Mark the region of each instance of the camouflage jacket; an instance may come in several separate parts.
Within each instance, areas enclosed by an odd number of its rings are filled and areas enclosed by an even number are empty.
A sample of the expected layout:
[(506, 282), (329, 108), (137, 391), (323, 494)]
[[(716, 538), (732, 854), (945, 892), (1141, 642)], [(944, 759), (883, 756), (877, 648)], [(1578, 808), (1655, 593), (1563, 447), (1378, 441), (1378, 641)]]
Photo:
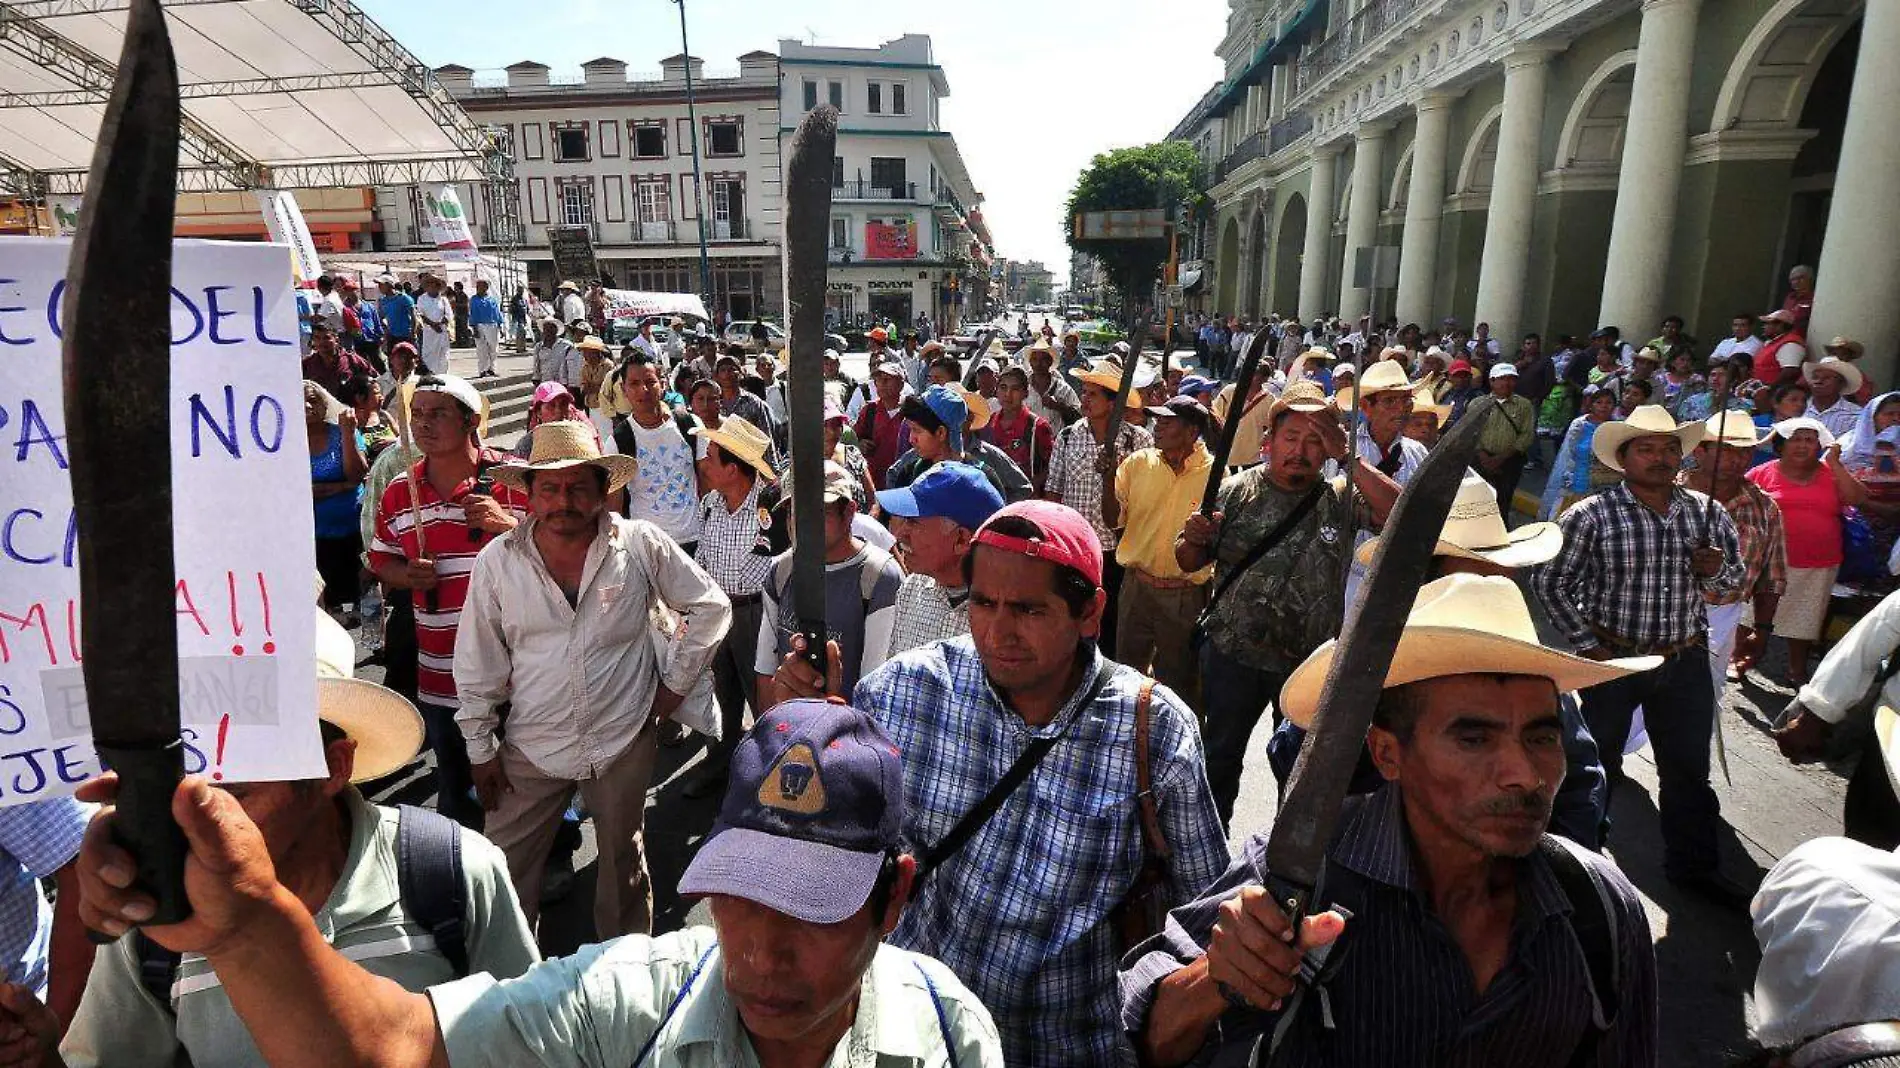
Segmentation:
[[(1321, 643), (1338, 635), (1342, 624), (1344, 559), (1352, 544), (1352, 519), (1340, 483), (1328, 482), (1315, 505), (1293, 530), (1221, 594), (1209, 617), (1205, 635), (1221, 653), (1259, 670), (1288, 672)], [(1220, 490), (1220, 508), (1224, 518), (1214, 553), (1217, 568), (1212, 587), (1219, 590), (1230, 574), (1305, 496), (1274, 487), (1263, 465), (1225, 479)]]

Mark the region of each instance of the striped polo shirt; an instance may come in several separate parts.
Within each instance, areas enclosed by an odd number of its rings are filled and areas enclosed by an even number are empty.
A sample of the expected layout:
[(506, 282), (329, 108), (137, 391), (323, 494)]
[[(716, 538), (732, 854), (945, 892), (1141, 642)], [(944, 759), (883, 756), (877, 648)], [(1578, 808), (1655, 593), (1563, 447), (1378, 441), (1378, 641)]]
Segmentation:
[[(383, 494), (377, 510), (375, 533), (369, 556), (372, 568), (422, 558), (432, 559), (439, 579), (432, 596), (419, 590), (414, 600), (418, 650), (418, 691), (422, 702), (452, 708), (459, 702), (452, 674), (456, 634), (476, 555), (497, 535), (480, 530), (472, 535), (461, 502), (475, 489), (475, 479), (465, 480), (444, 499), (422, 474), (426, 458), (392, 480)], [(520, 519), (528, 518), (526, 494), (496, 482), (490, 491), (496, 500)], [(495, 450), (483, 446), (478, 457), (478, 470), (485, 471), (511, 459)], [(411, 489), (421, 486), (420, 511), (422, 529), (420, 544), (411, 505)]]

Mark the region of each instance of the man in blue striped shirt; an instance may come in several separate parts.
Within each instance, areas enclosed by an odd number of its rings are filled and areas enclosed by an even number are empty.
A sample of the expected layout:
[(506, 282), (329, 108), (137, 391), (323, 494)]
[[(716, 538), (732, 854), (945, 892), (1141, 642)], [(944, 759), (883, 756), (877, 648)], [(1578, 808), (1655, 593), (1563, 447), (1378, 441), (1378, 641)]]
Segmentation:
[[(1267, 889), (1267, 834), (1250, 837), (1236, 863), (1195, 902), (1175, 910), (1163, 932), (1132, 952), (1120, 976), (1123, 1023), (1153, 1066), (1184, 1064), (1210, 1046), (1238, 1053), (1256, 1042), (1255, 1063), (1291, 1068), (1381, 1068), (1399, 1065), (1494, 1065), (1515, 1068), (1652, 1068), (1656, 1062), (1655, 963), (1647, 920), (1637, 892), (1609, 860), (1544, 833), (1565, 765), (1558, 694), (1653, 669), (1657, 656), (1595, 661), (1543, 648), (1522, 595), (1510, 578), (1460, 573), (1422, 587), (1390, 665), (1367, 742), (1385, 786), (1344, 803), (1319, 890), (1331, 910), (1305, 919), (1297, 938)], [(1310, 724), (1338, 644), (1322, 645), (1287, 679), (1280, 708), (1294, 723)]]
[[(1136, 708), (1146, 684), (1140, 673), (1102, 657), (1095, 644), (1104, 607), (1100, 542), (1088, 521), (1072, 509), (1043, 500), (1005, 506), (980, 527), (965, 563), (971, 635), (930, 644), (895, 658), (856, 686), (854, 704), (877, 719), (902, 752), (907, 813), (905, 836), (936, 869), (920, 876), (915, 898), (889, 941), (943, 961), (982, 999), (995, 1018), (1010, 1066), (1105, 1066), (1135, 1062), (1119, 1021), (1114, 969), (1122, 947), (1113, 915), (1135, 882), (1145, 854), (1137, 783)], [(1205, 772), (1203, 751), (1193, 715), (1173, 692), (1157, 685), (1149, 696), (1149, 763), (1158, 822), (1171, 852), (1164, 895), (1170, 905), (1190, 900), (1227, 865), (1228, 853)], [(1037, 739), (1056, 739), (1030, 774), (952, 855), (935, 851)]]

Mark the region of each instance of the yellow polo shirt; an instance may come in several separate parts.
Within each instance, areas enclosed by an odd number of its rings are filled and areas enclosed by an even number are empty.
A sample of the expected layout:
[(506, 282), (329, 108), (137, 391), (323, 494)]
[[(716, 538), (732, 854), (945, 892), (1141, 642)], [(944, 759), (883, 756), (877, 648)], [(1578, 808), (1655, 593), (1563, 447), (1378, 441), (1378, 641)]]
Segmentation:
[(1199, 508), (1214, 458), (1204, 443), (1198, 441), (1178, 474), (1162, 457), (1160, 448), (1151, 447), (1135, 452), (1122, 461), (1116, 473), (1115, 488), (1122, 512), (1123, 528), (1115, 559), (1125, 568), (1137, 568), (1159, 578), (1187, 578), (1200, 585), (1212, 578), (1212, 565), (1186, 576), (1175, 562), (1174, 543), (1189, 516)]

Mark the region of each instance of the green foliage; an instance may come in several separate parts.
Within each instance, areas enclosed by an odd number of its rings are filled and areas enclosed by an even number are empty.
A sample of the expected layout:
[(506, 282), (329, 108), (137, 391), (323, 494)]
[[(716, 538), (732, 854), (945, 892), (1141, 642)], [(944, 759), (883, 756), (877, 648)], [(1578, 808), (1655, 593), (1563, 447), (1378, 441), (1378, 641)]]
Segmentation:
[(1067, 202), (1063, 226), (1071, 248), (1099, 259), (1113, 283), (1143, 294), (1160, 276), (1167, 259), (1167, 241), (1080, 240), (1074, 235), (1073, 219), (1079, 213), (1114, 210), (1136, 210), (1162, 207), (1181, 212), (1201, 210), (1206, 174), (1201, 160), (1188, 141), (1168, 141), (1098, 154), (1079, 176)]

